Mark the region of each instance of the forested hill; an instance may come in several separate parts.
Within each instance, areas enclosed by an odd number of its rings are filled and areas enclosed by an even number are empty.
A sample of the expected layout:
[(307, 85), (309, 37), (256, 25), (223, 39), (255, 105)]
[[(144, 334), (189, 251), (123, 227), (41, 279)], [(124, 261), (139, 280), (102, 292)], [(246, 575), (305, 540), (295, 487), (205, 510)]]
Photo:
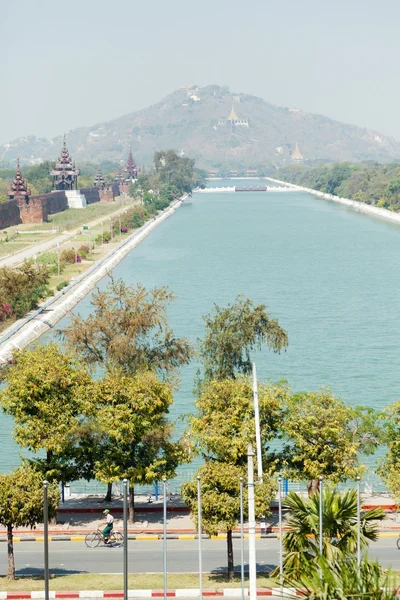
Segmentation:
[(314, 166), (298, 165), (274, 170), (273, 177), (306, 187), (342, 197), (351, 199), (395, 211), (400, 212), (400, 164), (361, 164), (338, 163), (334, 164)]
[[(110, 121), (74, 130), (68, 133), (68, 147), (74, 159), (78, 162), (84, 160), (126, 160), (130, 144), (138, 164), (150, 164), (155, 151), (161, 148), (171, 148), (182, 154), (194, 157), (199, 167), (220, 169), (257, 169), (260, 173), (267, 163), (278, 164), (291, 159), (296, 150), (296, 142), (305, 160), (351, 161), (374, 160), (386, 162), (400, 157), (400, 143), (393, 139), (369, 130), (335, 121), (323, 116), (307, 113), (295, 108), (278, 107), (252, 95), (231, 92), (227, 87), (212, 85), (204, 87), (192, 86), (175, 91), (155, 105)], [(33, 137), (21, 138), (0, 147), (0, 162), (14, 161), (16, 156), (20, 156), (23, 163), (56, 159), (62, 144), (61, 135), (51, 140)]]

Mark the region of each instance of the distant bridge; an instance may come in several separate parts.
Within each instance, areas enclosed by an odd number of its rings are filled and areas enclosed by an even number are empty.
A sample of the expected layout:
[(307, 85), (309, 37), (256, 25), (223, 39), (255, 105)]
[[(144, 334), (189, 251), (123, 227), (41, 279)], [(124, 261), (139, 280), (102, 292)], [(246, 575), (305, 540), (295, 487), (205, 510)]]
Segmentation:
[(195, 191), (203, 193), (228, 192), (292, 192), (297, 191), (297, 187), (275, 186), (253, 186), (243, 187), (234, 186), (230, 187), (218, 187), (199, 189)]

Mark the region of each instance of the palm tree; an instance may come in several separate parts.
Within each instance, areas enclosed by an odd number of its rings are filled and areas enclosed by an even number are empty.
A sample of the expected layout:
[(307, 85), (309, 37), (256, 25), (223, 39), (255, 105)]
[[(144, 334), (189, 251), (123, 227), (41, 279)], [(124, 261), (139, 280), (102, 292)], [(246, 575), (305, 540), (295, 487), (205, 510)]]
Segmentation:
[(377, 562), (371, 563), (364, 557), (359, 567), (356, 558), (339, 556), (336, 560), (329, 561), (324, 557), (318, 557), (314, 568), (294, 579), (290, 579), (290, 586), (302, 590), (293, 594), (289, 593), (285, 596), (288, 600), (300, 596), (309, 600), (393, 600), (397, 597), (395, 580), (391, 573), (385, 573), (381, 566)]
[[(316, 563), (319, 557), (319, 516), (320, 494), (316, 492), (313, 496), (305, 498), (291, 491), (285, 500), (285, 506), (291, 510), (287, 523), (290, 529), (283, 537), (284, 556), (283, 565), (285, 579), (298, 576), (310, 569), (311, 565)], [(337, 560), (341, 557), (354, 555), (357, 548), (357, 492), (353, 489), (340, 493), (334, 488), (325, 487), (323, 491), (323, 548), (322, 555), (328, 562)], [(363, 512), (360, 521), (360, 536), (361, 548), (366, 548), (370, 542), (377, 540), (378, 528), (377, 522), (385, 517), (381, 507)]]

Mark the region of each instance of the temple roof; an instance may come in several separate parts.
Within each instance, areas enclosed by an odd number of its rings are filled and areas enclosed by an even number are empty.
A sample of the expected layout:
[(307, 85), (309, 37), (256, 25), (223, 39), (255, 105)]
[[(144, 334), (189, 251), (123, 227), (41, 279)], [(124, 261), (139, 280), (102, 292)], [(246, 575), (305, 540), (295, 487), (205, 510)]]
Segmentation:
[(73, 162), (68, 150), (66, 143), (66, 137), (64, 133), (63, 145), (60, 156), (56, 162), (55, 169), (51, 171), (51, 175), (56, 175), (60, 172), (65, 172), (66, 174), (76, 176), (80, 174), (80, 170), (75, 168), (75, 163)]
[(99, 187), (104, 187), (104, 186), (106, 182), (101, 170), (100, 165), (99, 165), (96, 172), (94, 179), (94, 186)]
[(129, 173), (132, 177), (135, 177), (137, 173), (137, 166), (133, 158), (132, 152), (132, 148), (130, 146), (130, 150), (128, 158), (125, 166), (124, 171)]
[(233, 105), (231, 111), (227, 120), (231, 121), (238, 120), (238, 118), (235, 112)]
[(295, 160), (301, 160), (304, 158), (299, 149), (298, 144), (296, 141), (296, 146), (294, 151), (292, 154), (291, 158)]
[(24, 196), (29, 197), (31, 194), (31, 190), (27, 186), (22, 176), (20, 168), (20, 161), (19, 156), (17, 160), (17, 165), (15, 177), (8, 191), (8, 196), (12, 197), (17, 196)]
[(116, 178), (115, 178), (118, 183), (122, 183), (124, 179), (123, 171), (122, 169), (122, 165), (120, 164), (117, 170)]

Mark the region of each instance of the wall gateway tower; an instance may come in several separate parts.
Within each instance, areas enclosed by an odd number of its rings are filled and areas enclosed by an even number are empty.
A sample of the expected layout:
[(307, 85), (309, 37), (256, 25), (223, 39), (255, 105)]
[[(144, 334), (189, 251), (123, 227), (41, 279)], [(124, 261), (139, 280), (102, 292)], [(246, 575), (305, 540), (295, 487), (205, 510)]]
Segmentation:
[(66, 145), (66, 136), (64, 135), (63, 145), (60, 156), (54, 168), (50, 173), (53, 179), (54, 190), (77, 190), (77, 181), (80, 170), (75, 167)]

